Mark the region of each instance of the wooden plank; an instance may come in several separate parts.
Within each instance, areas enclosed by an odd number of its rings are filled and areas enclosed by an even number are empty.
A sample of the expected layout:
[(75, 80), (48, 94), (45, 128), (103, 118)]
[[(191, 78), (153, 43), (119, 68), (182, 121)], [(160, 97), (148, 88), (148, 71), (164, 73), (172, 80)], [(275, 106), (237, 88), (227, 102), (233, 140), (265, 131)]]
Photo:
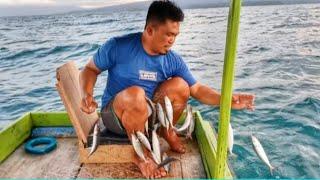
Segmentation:
[[(198, 145), (199, 146), (205, 168), (206, 170), (207, 168), (207, 177), (209, 178), (213, 178), (214, 168), (215, 168), (216, 152), (216, 148), (217, 148), (215, 132), (213, 128), (211, 127), (209, 122), (202, 119), (200, 112), (196, 112), (196, 134)], [(225, 178), (231, 179), (233, 177), (230, 170), (228, 166), (226, 166), (225, 173)]]
[(202, 179), (206, 178), (206, 175), (205, 170), (202, 164), (201, 154), (200, 154), (197, 142), (195, 140), (191, 141), (189, 140), (185, 140), (186, 152), (187, 153), (181, 154), (181, 165), (182, 177), (185, 178), (193, 178)]
[(90, 150), (90, 148), (84, 148), (82, 143), (80, 141), (79, 143), (80, 162), (85, 163), (129, 163), (134, 162), (134, 159), (135, 153), (133, 148), (132, 145), (118, 145), (114, 144), (110, 145), (102, 145), (98, 146), (97, 150), (89, 157), (88, 157)]
[(177, 153), (171, 153), (173, 152), (169, 153), (168, 154), (168, 155), (176, 158), (180, 160), (181, 161), (175, 161), (171, 163), (169, 173), (167, 176), (167, 178), (179, 179), (183, 178), (182, 172), (181, 155)]
[(0, 165), (0, 178), (25, 178), (29, 179), (34, 178), (74, 178), (78, 173), (80, 167), (80, 163), (78, 161), (78, 142), (77, 138), (58, 138), (57, 141), (58, 145), (56, 149), (49, 153), (44, 155), (32, 155), (25, 152), (23, 146), (21, 146), (5, 161)]
[[(186, 147), (186, 153), (182, 155), (181, 154), (170, 151), (169, 146), (164, 139), (160, 138), (161, 150), (162, 152), (166, 152), (169, 156), (179, 159), (180, 160), (175, 162), (171, 163), (171, 167), (169, 173), (165, 178), (179, 179), (184, 178), (206, 178), (205, 173), (202, 165), (201, 156), (196, 142), (194, 141), (185, 140), (184, 138), (181, 138)], [(111, 163), (103, 164), (94, 163), (90, 164), (84, 164), (79, 173), (78, 178), (143, 178), (141, 173), (137, 166), (132, 163)]]
[(72, 126), (72, 124), (67, 113), (65, 112), (31, 112), (31, 117), (33, 124), (34, 127), (55, 127), (68, 126)]
[(169, 144), (162, 138), (159, 138), (161, 150), (162, 153), (166, 152), (169, 157), (173, 157), (179, 159), (179, 161), (175, 161), (171, 163), (169, 173), (166, 178), (176, 178), (180, 179), (182, 178), (181, 155), (181, 154), (174, 152), (171, 151), (170, 148)]
[(79, 71), (76, 66), (74, 61), (70, 61), (57, 69), (57, 82), (56, 86), (58, 90), (60, 96), (65, 106), (69, 116), (75, 129), (79, 139), (86, 143), (87, 143), (87, 138), (91, 130), (95, 123), (99, 118), (98, 114), (96, 112), (89, 114), (87, 114), (81, 111), (80, 108), (81, 99), (79, 79)]
[(30, 113), (27, 113), (21, 117), (5, 128), (0, 131), (0, 163), (4, 161), (23, 141), (29, 137), (31, 133), (32, 123), (30, 116)]
[(111, 163), (107, 164), (84, 164), (81, 169), (77, 177), (78, 178), (119, 178), (123, 179), (132, 178), (144, 178), (139, 169), (134, 163), (120, 163), (122, 164), (116, 163)]

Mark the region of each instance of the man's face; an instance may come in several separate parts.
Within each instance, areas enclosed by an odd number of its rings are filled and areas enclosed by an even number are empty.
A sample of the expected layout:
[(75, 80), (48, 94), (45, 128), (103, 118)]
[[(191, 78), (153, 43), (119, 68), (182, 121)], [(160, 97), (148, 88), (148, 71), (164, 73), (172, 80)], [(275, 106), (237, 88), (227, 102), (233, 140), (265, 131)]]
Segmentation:
[(166, 54), (170, 49), (173, 45), (178, 34), (179, 34), (179, 30), (180, 24), (179, 22), (175, 22), (171, 20), (166, 20), (166, 22), (162, 24), (158, 24), (153, 26), (152, 29), (152, 47), (153, 51), (158, 53), (161, 54)]

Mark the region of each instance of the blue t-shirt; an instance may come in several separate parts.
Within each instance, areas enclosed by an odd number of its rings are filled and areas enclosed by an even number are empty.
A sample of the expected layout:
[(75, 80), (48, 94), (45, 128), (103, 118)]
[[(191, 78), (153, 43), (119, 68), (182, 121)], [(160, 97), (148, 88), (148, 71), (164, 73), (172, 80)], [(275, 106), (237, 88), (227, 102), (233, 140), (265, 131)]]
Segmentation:
[(95, 54), (93, 58), (95, 65), (102, 71), (108, 70), (108, 75), (107, 84), (102, 97), (102, 108), (119, 92), (131, 86), (139, 86), (145, 90), (147, 96), (151, 99), (157, 86), (162, 82), (171, 77), (178, 76), (184, 79), (190, 87), (197, 82), (190, 72), (188, 68), (180, 56), (174, 52), (170, 50), (167, 54), (163, 55), (151, 56), (146, 53), (141, 42), (142, 33), (134, 33), (119, 37), (112, 38), (102, 45)]

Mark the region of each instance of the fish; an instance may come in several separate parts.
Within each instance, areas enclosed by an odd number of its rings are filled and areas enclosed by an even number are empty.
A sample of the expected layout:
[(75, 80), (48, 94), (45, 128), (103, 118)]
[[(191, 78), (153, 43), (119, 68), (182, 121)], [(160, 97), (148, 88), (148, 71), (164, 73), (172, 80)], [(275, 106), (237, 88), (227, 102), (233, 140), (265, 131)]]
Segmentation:
[(152, 134), (152, 149), (156, 159), (158, 159), (155, 161), (161, 161), (161, 154), (160, 143), (155, 129), (154, 131), (153, 129)]
[(192, 109), (191, 110), (191, 115), (192, 113), (191, 120), (191, 121), (187, 131), (186, 137), (187, 139), (191, 139), (192, 141), (192, 134), (195, 128), (195, 118), (194, 120)]
[(166, 117), (165, 116), (166, 127), (167, 131), (168, 131), (171, 125), (170, 126), (170, 122), (168, 118)]
[(137, 130), (136, 134), (140, 142), (150, 151), (152, 151), (151, 146), (148, 139), (142, 132), (138, 131)]
[(148, 133), (149, 127), (149, 126), (148, 122), (149, 124), (148, 120), (148, 118), (145, 123), (145, 130), (148, 137), (149, 137), (149, 131)]
[(184, 124), (179, 128), (178, 129), (174, 127), (174, 130), (178, 132), (184, 131), (185, 130), (189, 127), (192, 117), (192, 109), (190, 105), (188, 103), (187, 108), (187, 113)]
[(146, 98), (147, 102), (149, 106), (150, 108), (151, 106), (152, 113), (150, 127), (152, 131), (154, 128), (154, 124), (155, 126), (156, 122), (157, 113), (155, 104), (152, 102), (152, 100), (147, 97)]
[(173, 128), (173, 109), (170, 99), (169, 100), (168, 96), (166, 96), (164, 97), (165, 107), (166, 115), (168, 119), (170, 127)]
[(98, 123), (99, 122), (97, 122), (94, 127), (93, 137), (91, 149), (89, 153), (89, 156), (91, 156), (96, 150), (99, 145), (100, 141), (100, 129)]
[(273, 170), (276, 168), (274, 167), (270, 164), (270, 163), (266, 154), (260, 142), (255, 136), (251, 135), (251, 139), (253, 144), (254, 149), (258, 156), (269, 168), (271, 175), (273, 175)]
[(160, 122), (163, 127), (167, 127), (166, 122), (165, 116), (163, 110), (163, 109), (160, 103), (157, 103), (157, 114)]
[(141, 144), (139, 140), (136, 136), (135, 134), (131, 134), (131, 139), (133, 147), (136, 153), (142, 160), (146, 162), (146, 158), (145, 158), (143, 150), (141, 146)]
[(165, 166), (169, 164), (174, 161), (179, 160), (176, 158), (172, 157), (168, 157), (166, 158), (159, 164), (158, 164), (157, 168), (160, 168)]
[(152, 159), (157, 163), (155, 164), (160, 164), (161, 162), (160, 158), (159, 160), (157, 156), (154, 152), (151, 151)]
[(229, 124), (228, 137), (228, 149), (231, 156), (235, 156), (235, 154), (233, 154), (232, 149), (233, 151), (234, 138), (233, 129), (231, 125), (231, 121)]
[[(170, 163), (168, 164), (167, 164), (163, 166), (167, 173), (169, 173), (171, 165), (170, 167)], [(162, 156), (162, 160), (169, 158), (168, 157), (168, 155), (164, 152)]]

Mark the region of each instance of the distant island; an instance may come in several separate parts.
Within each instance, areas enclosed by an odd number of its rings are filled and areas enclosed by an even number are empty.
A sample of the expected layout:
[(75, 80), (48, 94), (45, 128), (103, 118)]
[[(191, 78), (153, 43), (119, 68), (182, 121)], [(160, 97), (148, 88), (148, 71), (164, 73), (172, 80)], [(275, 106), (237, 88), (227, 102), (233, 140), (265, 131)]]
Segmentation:
[[(228, 7), (230, 1), (228, 0), (174, 0), (181, 8), (186, 9), (204, 8), (223, 7)], [(300, 4), (307, 4), (320, 3), (320, 0), (242, 0), (242, 6), (255, 6), (276, 5), (281, 5)], [(144, 1), (142, 2), (131, 3), (120, 5), (118, 5), (100, 8), (92, 10), (93, 11), (109, 11), (130, 10), (146, 10), (152, 1)]]
[[(133, 3), (129, 3), (104, 7), (93, 9), (85, 9), (80, 7), (79, 4), (73, 4), (63, 5), (62, 3), (50, 6), (44, 5), (18, 5), (14, 6), (4, 5), (0, 6), (0, 16), (20, 16), (41, 15), (60, 14), (78, 12), (106, 12), (123, 11), (142, 10), (146, 10), (152, 1), (152, 0), (137, 2)], [(175, 2), (183, 9), (207, 8), (224, 7), (228, 7), (230, 0), (172, 0)], [(277, 5), (303, 4), (320, 3), (320, 0), (242, 0), (242, 6), (254, 6)]]

